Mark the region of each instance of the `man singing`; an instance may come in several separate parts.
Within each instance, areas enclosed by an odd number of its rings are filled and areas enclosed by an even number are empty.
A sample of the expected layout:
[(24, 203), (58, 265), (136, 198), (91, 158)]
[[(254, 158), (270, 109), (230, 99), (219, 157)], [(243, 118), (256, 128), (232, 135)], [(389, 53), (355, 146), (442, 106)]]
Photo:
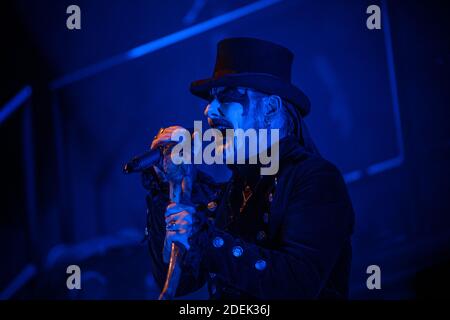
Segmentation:
[[(232, 38), (219, 41), (214, 75), (210, 78), (191, 83), (191, 93), (209, 101), (204, 112), (210, 126), (223, 131), (227, 129), (279, 129), (279, 169), (275, 175), (261, 175), (261, 164), (227, 164), (233, 174), (229, 182), (220, 185), (201, 171), (187, 170), (192, 183), (189, 201), (172, 202), (168, 190), (168, 182), (177, 180), (180, 170), (171, 170), (169, 165), (144, 175), (144, 184), (147, 189), (148, 219), (147, 228), (153, 275), (162, 288), (167, 271), (167, 249), (172, 241), (180, 243), (187, 249), (183, 260), (181, 280), (177, 292), (178, 297), (196, 290), (207, 283), (211, 299), (347, 299), (351, 259), (351, 238), (354, 221), (354, 214), (346, 186), (338, 169), (320, 156), (309, 135), (303, 120), (310, 110), (310, 103), (304, 93), (291, 83), (291, 69), (293, 55), (289, 50), (274, 43), (250, 38)], [(173, 126), (160, 131), (152, 143), (152, 148), (168, 146), (171, 142), (171, 134), (179, 127)]]

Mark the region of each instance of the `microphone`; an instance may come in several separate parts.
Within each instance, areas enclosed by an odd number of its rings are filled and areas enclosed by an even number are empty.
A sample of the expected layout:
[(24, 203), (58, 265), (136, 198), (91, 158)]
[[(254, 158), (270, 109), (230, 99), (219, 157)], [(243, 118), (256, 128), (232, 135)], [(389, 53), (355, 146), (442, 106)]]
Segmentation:
[[(148, 151), (131, 159), (128, 163), (126, 163), (122, 171), (127, 174), (141, 172), (151, 167), (159, 162), (162, 157), (162, 152), (161, 148), (156, 148), (156, 149)], [(192, 135), (194, 131), (194, 128), (182, 128), (188, 131)]]
[[(173, 242), (171, 245), (171, 251), (168, 270), (165, 283), (162, 291), (159, 297), (159, 300), (170, 300), (174, 297), (180, 281), (181, 273), (181, 266), (183, 258), (183, 255), (186, 249), (180, 242)], [(126, 163), (123, 169), (124, 173), (128, 174), (137, 172), (141, 172), (151, 167), (159, 162), (163, 156), (162, 148), (157, 148), (136, 156)], [(187, 187), (188, 182), (177, 185), (170, 181), (170, 197), (173, 202), (178, 202), (183, 198), (190, 200), (191, 193), (190, 195), (192, 185)], [(192, 135), (195, 130), (192, 128), (186, 130)]]
[(162, 157), (162, 153), (161, 148), (156, 148), (156, 149), (148, 151), (131, 159), (128, 163), (126, 163), (122, 171), (127, 174), (141, 172), (145, 170), (158, 163)]

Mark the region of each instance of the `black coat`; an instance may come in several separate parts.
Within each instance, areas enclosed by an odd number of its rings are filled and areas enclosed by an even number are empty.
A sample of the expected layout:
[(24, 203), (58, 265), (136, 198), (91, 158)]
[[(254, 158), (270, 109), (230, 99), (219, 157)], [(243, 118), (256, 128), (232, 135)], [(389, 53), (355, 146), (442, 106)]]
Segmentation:
[[(201, 172), (194, 186), (192, 200), (197, 205), (201, 230), (190, 239), (191, 247), (184, 260), (183, 275), (177, 294), (182, 295), (199, 288), (208, 280), (211, 298), (303, 299), (326, 298), (347, 298), (351, 258), (351, 238), (354, 222), (354, 214), (346, 186), (339, 171), (333, 164), (318, 156), (308, 153), (292, 136), (280, 140), (280, 167), (277, 176), (259, 176), (259, 168), (254, 166), (232, 166), (233, 177), (227, 184), (217, 184)], [(145, 175), (144, 184), (150, 191), (147, 198), (148, 210), (148, 236), (153, 276), (162, 288), (168, 267), (162, 260), (162, 251), (165, 232), (164, 212), (169, 200), (164, 186), (158, 185), (150, 175)], [(243, 190), (247, 196), (252, 193), (243, 207)]]

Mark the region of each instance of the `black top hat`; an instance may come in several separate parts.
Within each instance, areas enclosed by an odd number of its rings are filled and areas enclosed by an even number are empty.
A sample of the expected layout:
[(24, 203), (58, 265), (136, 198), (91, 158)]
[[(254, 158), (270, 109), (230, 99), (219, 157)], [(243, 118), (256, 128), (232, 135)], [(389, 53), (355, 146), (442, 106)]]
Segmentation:
[(302, 116), (306, 116), (310, 110), (310, 102), (306, 95), (298, 88), (291, 83), (291, 68), (294, 55), (290, 50), (274, 43), (262, 40), (251, 38), (231, 38), (222, 40), (218, 44), (216, 62), (213, 76), (210, 78), (199, 80), (192, 82), (190, 89), (193, 94), (204, 99), (209, 99), (210, 95), (210, 89), (216, 87), (248, 87), (269, 94), (277, 95), (291, 103), (298, 108)]

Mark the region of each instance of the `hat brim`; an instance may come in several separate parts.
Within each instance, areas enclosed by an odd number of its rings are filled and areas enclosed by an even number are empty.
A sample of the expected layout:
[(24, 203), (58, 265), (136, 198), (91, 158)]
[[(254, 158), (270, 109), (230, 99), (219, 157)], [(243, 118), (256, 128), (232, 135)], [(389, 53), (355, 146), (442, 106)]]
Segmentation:
[(250, 88), (269, 94), (277, 95), (291, 103), (298, 108), (302, 116), (306, 116), (310, 111), (310, 102), (307, 96), (298, 88), (290, 83), (288, 83), (279, 78), (269, 74), (255, 73), (241, 73), (237, 74), (229, 74), (214, 78), (203, 79), (192, 82), (190, 88), (191, 93), (206, 100), (210, 99), (210, 89), (218, 87), (245, 87)]

